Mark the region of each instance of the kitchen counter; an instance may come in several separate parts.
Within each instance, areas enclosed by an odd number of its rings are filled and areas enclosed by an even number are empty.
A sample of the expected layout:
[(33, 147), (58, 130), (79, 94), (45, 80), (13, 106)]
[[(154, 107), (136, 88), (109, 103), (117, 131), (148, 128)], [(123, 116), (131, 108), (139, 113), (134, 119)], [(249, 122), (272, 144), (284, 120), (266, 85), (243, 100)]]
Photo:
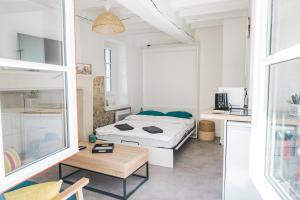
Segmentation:
[[(251, 123), (251, 116), (249, 115), (244, 115), (246, 116), (240, 115), (231, 114), (223, 113), (214, 113), (211, 111), (207, 111), (200, 114), (200, 119), (213, 120), (232, 121), (243, 122), (247, 122)], [(298, 118), (294, 118), (289, 116), (288, 113), (281, 113), (276, 117), (278, 117), (277, 124), (281, 124), (299, 126), (300, 124), (300, 119)], [(281, 116), (284, 115), (284, 117)]]
[(2, 112), (5, 113), (16, 113), (33, 114), (59, 114), (63, 112), (64, 110), (65, 109), (53, 108), (25, 108), (27, 109), (21, 108), (9, 108), (7, 109), (3, 109)]
[(242, 122), (251, 123), (251, 116), (249, 115), (242, 115), (230, 114), (226, 112), (224, 113), (214, 113), (211, 109), (211, 111), (202, 112), (200, 115), (200, 120), (217, 120), (222, 121), (224, 126), (223, 131), (220, 132), (220, 144), (224, 145), (224, 135), (226, 138), (227, 122), (231, 121), (238, 122), (244, 123)]
[(211, 111), (207, 111), (200, 114), (200, 119), (215, 120), (233, 121), (246, 122), (251, 122), (251, 116), (247, 115), (238, 115), (223, 113), (214, 113)]

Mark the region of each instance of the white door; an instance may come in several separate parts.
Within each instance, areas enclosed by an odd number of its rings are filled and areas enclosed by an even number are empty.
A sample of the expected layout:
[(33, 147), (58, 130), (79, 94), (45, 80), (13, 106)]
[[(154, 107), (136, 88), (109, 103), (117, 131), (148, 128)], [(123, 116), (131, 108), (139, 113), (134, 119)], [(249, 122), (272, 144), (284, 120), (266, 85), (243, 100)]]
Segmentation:
[(263, 198), (267, 200), (286, 199), (300, 199), (300, 101), (300, 28), (299, 24), (300, 18), (300, 0), (254, 0), (252, 6), (253, 15), (252, 24), (252, 53), (253, 97), (253, 107), (251, 147), (250, 170), (251, 176), (258, 190)]

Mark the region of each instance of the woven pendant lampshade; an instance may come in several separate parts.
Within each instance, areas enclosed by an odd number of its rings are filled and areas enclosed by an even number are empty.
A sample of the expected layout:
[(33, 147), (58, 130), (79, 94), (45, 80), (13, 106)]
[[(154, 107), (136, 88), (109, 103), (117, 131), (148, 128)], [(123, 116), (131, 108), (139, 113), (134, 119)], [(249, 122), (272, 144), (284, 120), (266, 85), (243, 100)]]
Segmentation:
[(125, 27), (121, 20), (115, 15), (112, 13), (108, 11), (103, 12), (105, 13), (100, 14), (94, 22), (92, 28), (93, 31), (100, 34), (107, 35), (114, 35), (125, 31)]

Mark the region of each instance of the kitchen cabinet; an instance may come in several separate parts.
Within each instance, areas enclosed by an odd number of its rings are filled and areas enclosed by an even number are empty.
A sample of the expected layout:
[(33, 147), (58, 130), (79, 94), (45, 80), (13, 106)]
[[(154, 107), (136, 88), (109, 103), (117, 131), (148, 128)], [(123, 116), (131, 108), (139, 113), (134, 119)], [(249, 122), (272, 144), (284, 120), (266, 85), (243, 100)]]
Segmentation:
[(261, 198), (253, 184), (250, 178), (249, 173), (249, 160), (250, 146), (251, 128), (251, 124), (247, 122), (241, 122), (227, 121), (224, 144), (224, 163), (223, 196), (223, 200), (237, 200), (241, 199), (246, 200), (261, 200)]

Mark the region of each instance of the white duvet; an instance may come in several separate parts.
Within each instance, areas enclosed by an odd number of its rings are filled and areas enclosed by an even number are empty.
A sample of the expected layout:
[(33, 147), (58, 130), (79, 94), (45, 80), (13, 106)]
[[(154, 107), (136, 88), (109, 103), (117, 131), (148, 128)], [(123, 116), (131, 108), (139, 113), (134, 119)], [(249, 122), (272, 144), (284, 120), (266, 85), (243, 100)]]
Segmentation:
[[(96, 130), (97, 135), (101, 136), (106, 135), (116, 135), (128, 137), (135, 137), (147, 139), (151, 139), (160, 140), (166, 142), (170, 141), (174, 137), (180, 135), (184, 135), (184, 133), (194, 125), (194, 119), (185, 119), (173, 117), (163, 116), (158, 116), (136, 115), (131, 115), (123, 120), (113, 124), (98, 128)], [(163, 133), (156, 134), (152, 134), (145, 131), (141, 128), (148, 126), (155, 126), (163, 130)], [(122, 124), (126, 123), (135, 128), (129, 131), (121, 131), (114, 126), (117, 124)]]

